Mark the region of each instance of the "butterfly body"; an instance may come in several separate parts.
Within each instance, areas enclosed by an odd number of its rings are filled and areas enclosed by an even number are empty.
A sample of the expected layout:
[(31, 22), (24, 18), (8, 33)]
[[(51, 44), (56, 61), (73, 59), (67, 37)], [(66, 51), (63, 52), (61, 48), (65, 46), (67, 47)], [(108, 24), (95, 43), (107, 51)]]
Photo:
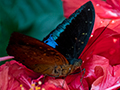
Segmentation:
[[(94, 8), (91, 2), (88, 2), (80, 8), (67, 19), (65, 19), (62, 23), (45, 38), (44, 37), (43, 42), (40, 41), (31, 37), (15, 32), (11, 34), (10, 40), (8, 45), (7, 50), (8, 55), (14, 56), (16, 60), (20, 62), (30, 69), (38, 73), (44, 74), (57, 77), (62, 76), (70, 75), (72, 73), (78, 68), (81, 66), (82, 62), (82, 60), (78, 58), (85, 46), (89, 38), (93, 28), (95, 15)], [(87, 24), (86, 22), (87, 20)]]

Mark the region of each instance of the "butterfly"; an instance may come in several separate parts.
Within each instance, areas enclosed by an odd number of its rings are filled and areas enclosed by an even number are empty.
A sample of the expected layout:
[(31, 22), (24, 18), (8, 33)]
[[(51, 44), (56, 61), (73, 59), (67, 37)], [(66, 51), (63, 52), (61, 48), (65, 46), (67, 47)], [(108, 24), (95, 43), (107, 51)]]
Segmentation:
[(6, 50), (7, 50), (8, 55), (14, 56), (16, 60), (20, 62), (30, 69), (38, 73), (52, 76), (57, 77), (70, 75), (72, 73), (81, 66), (82, 62), (82, 60), (78, 58), (81, 53), (86, 45), (88, 41), (92, 31), (94, 24), (95, 17), (95, 13), (94, 8), (91, 1), (89, 1), (78, 9), (67, 19), (66, 19), (60, 24), (49, 34), (41, 41), (38, 40), (29, 36), (24, 35), (17, 32), (13, 32), (11, 35), (10, 40), (8, 46)]

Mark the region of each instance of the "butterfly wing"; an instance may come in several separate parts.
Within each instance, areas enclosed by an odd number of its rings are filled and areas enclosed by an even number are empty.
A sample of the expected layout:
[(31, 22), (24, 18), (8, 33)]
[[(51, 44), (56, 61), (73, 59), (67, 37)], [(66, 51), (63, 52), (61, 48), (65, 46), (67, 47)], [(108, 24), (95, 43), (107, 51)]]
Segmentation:
[(62, 55), (57, 51), (53, 48), (42, 42), (38, 40), (28, 36), (15, 32), (13, 33), (12, 33), (7, 50), (8, 55), (10, 55), (15, 57), (15, 60), (19, 61), (26, 66), (31, 69), (42, 74), (45, 74), (52, 75), (52, 72), (55, 66), (57, 66), (65, 64), (69, 64), (65, 57)]
[(94, 23), (95, 17), (95, 13), (94, 8), (91, 1), (89, 1), (73, 13), (69, 18), (64, 20), (60, 25), (58, 25), (56, 29), (50, 33), (47, 37), (43, 39), (44, 42), (51, 46), (55, 48), (66, 57), (70, 64), (74, 64), (78, 58), (79, 56), (82, 52), (88, 41), (92, 31)]
[[(94, 22), (95, 14), (93, 6), (91, 2), (88, 2), (79, 9), (74, 13), (67, 19), (66, 19), (54, 30), (43, 40), (45, 43), (33, 38), (16, 32), (12, 34), (9, 44), (7, 48), (7, 53), (15, 57), (15, 59), (19, 61), (29, 68), (33, 70), (42, 74), (54, 75), (53, 70), (56, 74), (57, 71), (59, 73), (59, 69), (60, 71), (62, 73), (56, 75), (62, 76), (62, 75), (64, 76), (69, 74), (73, 72), (76, 68), (80, 66), (82, 62), (81, 61), (78, 57), (81, 53), (85, 46), (88, 40), (92, 30)], [(59, 51), (57, 51), (53, 48), (55, 48)], [(58, 52), (60, 52), (64, 55), (62, 55)], [(48, 45), (44, 44), (47, 43)], [(56, 68), (54, 67), (57, 66)]]

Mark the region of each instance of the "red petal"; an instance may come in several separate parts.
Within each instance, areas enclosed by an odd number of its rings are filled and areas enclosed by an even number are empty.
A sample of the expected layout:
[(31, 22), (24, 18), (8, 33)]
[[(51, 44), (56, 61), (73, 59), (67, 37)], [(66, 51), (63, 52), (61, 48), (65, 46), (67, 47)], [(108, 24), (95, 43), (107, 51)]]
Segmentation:
[(95, 89), (100, 90), (102, 89), (107, 90), (113, 90), (114, 89), (115, 90), (120, 87), (120, 82), (119, 84), (120, 80), (120, 65), (119, 65), (112, 67), (110, 66), (105, 69), (107, 70), (104, 70), (104, 75), (95, 80), (93, 84), (92, 83), (92, 88), (90, 89), (95, 90), (97, 90)]
[(108, 60), (109, 58), (109, 61), (111, 65), (120, 64), (120, 59), (119, 55), (120, 51), (120, 44), (119, 46), (120, 40), (120, 33), (119, 35), (116, 31), (115, 33), (114, 31), (107, 28), (108, 29), (104, 29), (106, 30), (100, 35), (100, 32), (102, 32), (104, 28), (101, 28), (95, 31), (93, 36), (88, 42), (88, 43), (85, 48), (80, 58), (84, 61), (85, 60), (87, 59), (85, 58), (91, 57), (93, 55), (100, 55), (106, 57)]
[[(120, 2), (118, 0), (114, 0), (114, 3), (113, 0), (107, 0), (107, 2), (99, 0), (92, 0), (92, 2), (94, 6), (96, 14), (101, 18), (108, 18), (106, 19), (110, 18), (114, 19), (115, 18), (120, 18), (120, 9), (118, 8), (120, 8), (119, 4)], [(61, 0), (63, 1), (64, 13), (65, 17), (68, 17), (77, 9), (88, 1), (90, 0)]]
[(68, 86), (64, 80), (62, 79), (56, 79), (54, 80), (47, 80), (49, 81), (45, 83), (42, 87), (43, 88), (46, 90), (70, 90)]
[(0, 89), (3, 90), (9, 90), (7, 89), (12, 90), (21, 90), (20, 84), (21, 86), (21, 84), (26, 85), (26, 89), (28, 87), (27, 84), (22, 82), (21, 79), (22, 76), (26, 77), (26, 79), (31, 79), (36, 77), (37, 79), (38, 75), (37, 74), (32, 71), (31, 71), (21, 64), (20, 64), (17, 62), (13, 60), (14, 61), (7, 62), (4, 64), (0, 66)]
[(89, 0), (62, 0), (63, 2), (64, 15), (67, 19), (76, 9), (80, 8), (80, 6), (81, 6)]
[[(105, 1), (99, 0), (91, 0), (94, 6), (96, 15), (95, 20), (94, 28), (93, 31), (94, 31), (98, 28), (102, 27), (106, 27), (111, 20), (111, 19), (114, 20), (115, 23), (109, 25), (108, 27), (120, 33), (120, 28), (119, 30), (120, 26), (120, 19), (119, 21), (120, 17), (120, 1), (118, 0), (109, 0)], [(90, 0), (61, 0), (63, 1), (64, 15), (64, 16), (68, 18), (73, 12), (88, 1)]]
[(80, 74), (71, 75), (66, 77), (66, 81), (69, 86), (70, 90), (89, 90), (88, 84), (86, 80), (84, 78), (84, 73), (78, 73)]
[(85, 68), (85, 74), (84, 78), (86, 78), (86, 79), (90, 86), (91, 86), (91, 85), (93, 82), (95, 80), (99, 77), (103, 75), (104, 69), (107, 69), (105, 68), (109, 66), (109, 60), (104, 57), (98, 56), (99, 55), (94, 55), (94, 56), (88, 59), (84, 62), (83, 61), (82, 68)]

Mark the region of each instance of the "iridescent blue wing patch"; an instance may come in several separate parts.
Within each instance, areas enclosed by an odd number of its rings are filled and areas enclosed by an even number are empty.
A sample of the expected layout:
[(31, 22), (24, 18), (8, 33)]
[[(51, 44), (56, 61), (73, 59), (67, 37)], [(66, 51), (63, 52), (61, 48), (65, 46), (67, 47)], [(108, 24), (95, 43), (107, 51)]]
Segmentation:
[(81, 54), (87, 43), (91, 34), (94, 24), (95, 17), (95, 13), (93, 5), (91, 1), (88, 2), (82, 6), (77, 10), (67, 19), (66, 19), (59, 25), (47, 36), (43, 39), (44, 43), (45, 43), (51, 46), (57, 50), (66, 57), (70, 64), (74, 64), (74, 63), (79, 60), (78, 59), (79, 55)]

